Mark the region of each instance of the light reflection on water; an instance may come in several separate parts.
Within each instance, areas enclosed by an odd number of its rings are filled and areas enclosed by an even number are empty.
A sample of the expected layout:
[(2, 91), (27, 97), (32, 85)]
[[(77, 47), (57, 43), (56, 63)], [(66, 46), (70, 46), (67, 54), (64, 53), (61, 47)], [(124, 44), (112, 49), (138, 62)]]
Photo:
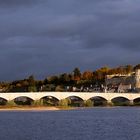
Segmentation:
[(117, 107), (115, 108), (105, 108), (83, 109), (78, 110), (60, 111), (55, 111), (23, 112), (0, 112), (0, 140), (140, 140), (140, 108), (136, 107)]

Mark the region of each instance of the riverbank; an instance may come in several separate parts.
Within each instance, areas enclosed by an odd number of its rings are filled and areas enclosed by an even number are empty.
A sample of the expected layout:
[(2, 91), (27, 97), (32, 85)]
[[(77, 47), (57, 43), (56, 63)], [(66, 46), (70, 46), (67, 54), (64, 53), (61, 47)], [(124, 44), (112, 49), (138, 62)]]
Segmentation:
[(96, 109), (99, 108), (114, 108), (129, 107), (140, 107), (138, 106), (101, 106), (87, 107), (59, 107), (61, 106), (57, 107), (50, 107), (40, 106), (36, 107), (22, 106), (15, 107), (17, 106), (13, 107), (0, 107), (0, 112), (3, 111), (38, 111), (36, 112), (41, 111), (52, 111), (67, 110), (78, 110), (85, 109), (89, 109), (93, 108), (91, 109), (96, 108)]
[(61, 110), (59, 108), (55, 107), (2, 107), (1, 109), (0, 107), (0, 111), (52, 111)]
[(69, 110), (76, 109), (78, 108), (70, 107), (47, 107), (43, 106), (35, 107), (24, 106), (20, 106), (18, 107), (0, 107), (0, 111), (52, 111), (65, 110)]

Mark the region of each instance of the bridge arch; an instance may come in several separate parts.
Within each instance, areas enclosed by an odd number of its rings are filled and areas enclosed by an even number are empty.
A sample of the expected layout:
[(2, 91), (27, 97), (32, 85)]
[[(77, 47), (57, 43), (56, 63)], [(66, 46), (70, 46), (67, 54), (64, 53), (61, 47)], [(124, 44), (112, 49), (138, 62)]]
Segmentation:
[(66, 97), (67, 100), (68, 98), (68, 105), (73, 106), (80, 107), (84, 106), (84, 101), (81, 97), (73, 95), (71, 96)]
[(57, 106), (59, 103), (59, 99), (57, 97), (49, 95), (47, 95), (40, 98), (40, 99), (43, 103), (43, 105), (52, 106)]
[(0, 105), (6, 105), (8, 101), (7, 99), (0, 97)]
[(121, 106), (125, 106), (130, 105), (130, 101), (127, 97), (119, 96), (117, 97), (115, 97), (111, 99), (111, 102), (114, 104), (112, 105)]
[(138, 97), (134, 99), (133, 102), (134, 105), (140, 105), (140, 97)]
[(21, 105), (32, 105), (34, 101), (33, 99), (27, 96), (19, 96), (15, 98), (12, 100), (16, 103), (14, 104)]
[(92, 101), (94, 106), (103, 106), (107, 105), (107, 99), (101, 96), (94, 96), (90, 98), (87, 100), (91, 100)]

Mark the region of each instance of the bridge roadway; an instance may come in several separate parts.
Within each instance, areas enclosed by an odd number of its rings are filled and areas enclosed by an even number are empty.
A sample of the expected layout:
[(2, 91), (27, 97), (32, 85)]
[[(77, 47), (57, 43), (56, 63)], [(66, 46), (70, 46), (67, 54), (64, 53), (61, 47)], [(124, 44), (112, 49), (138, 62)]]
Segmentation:
[(133, 102), (134, 99), (140, 98), (140, 94), (136, 93), (103, 93), (87, 92), (21, 92), (19, 93), (0, 93), (0, 98), (6, 99), (8, 101), (16, 99), (14, 98), (23, 97), (27, 97), (33, 100), (39, 100), (44, 97), (54, 97), (58, 99), (59, 100), (64, 99), (69, 97), (74, 96), (81, 98), (83, 100), (87, 100), (94, 97), (101, 97), (105, 99), (109, 102), (113, 99), (117, 97), (123, 97)]

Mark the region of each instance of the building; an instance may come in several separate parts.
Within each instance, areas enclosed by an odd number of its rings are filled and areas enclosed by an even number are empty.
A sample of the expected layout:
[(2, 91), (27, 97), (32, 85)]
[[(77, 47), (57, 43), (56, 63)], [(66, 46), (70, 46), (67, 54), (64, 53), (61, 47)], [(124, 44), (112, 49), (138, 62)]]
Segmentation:
[(137, 92), (140, 92), (140, 69), (137, 69), (135, 72), (135, 87)]
[(106, 84), (108, 92), (112, 91), (113, 90), (115, 92), (140, 92), (140, 69), (136, 69), (135, 72), (134, 72), (127, 74), (122, 74), (124, 75), (120, 74), (108, 75), (106, 77)]

